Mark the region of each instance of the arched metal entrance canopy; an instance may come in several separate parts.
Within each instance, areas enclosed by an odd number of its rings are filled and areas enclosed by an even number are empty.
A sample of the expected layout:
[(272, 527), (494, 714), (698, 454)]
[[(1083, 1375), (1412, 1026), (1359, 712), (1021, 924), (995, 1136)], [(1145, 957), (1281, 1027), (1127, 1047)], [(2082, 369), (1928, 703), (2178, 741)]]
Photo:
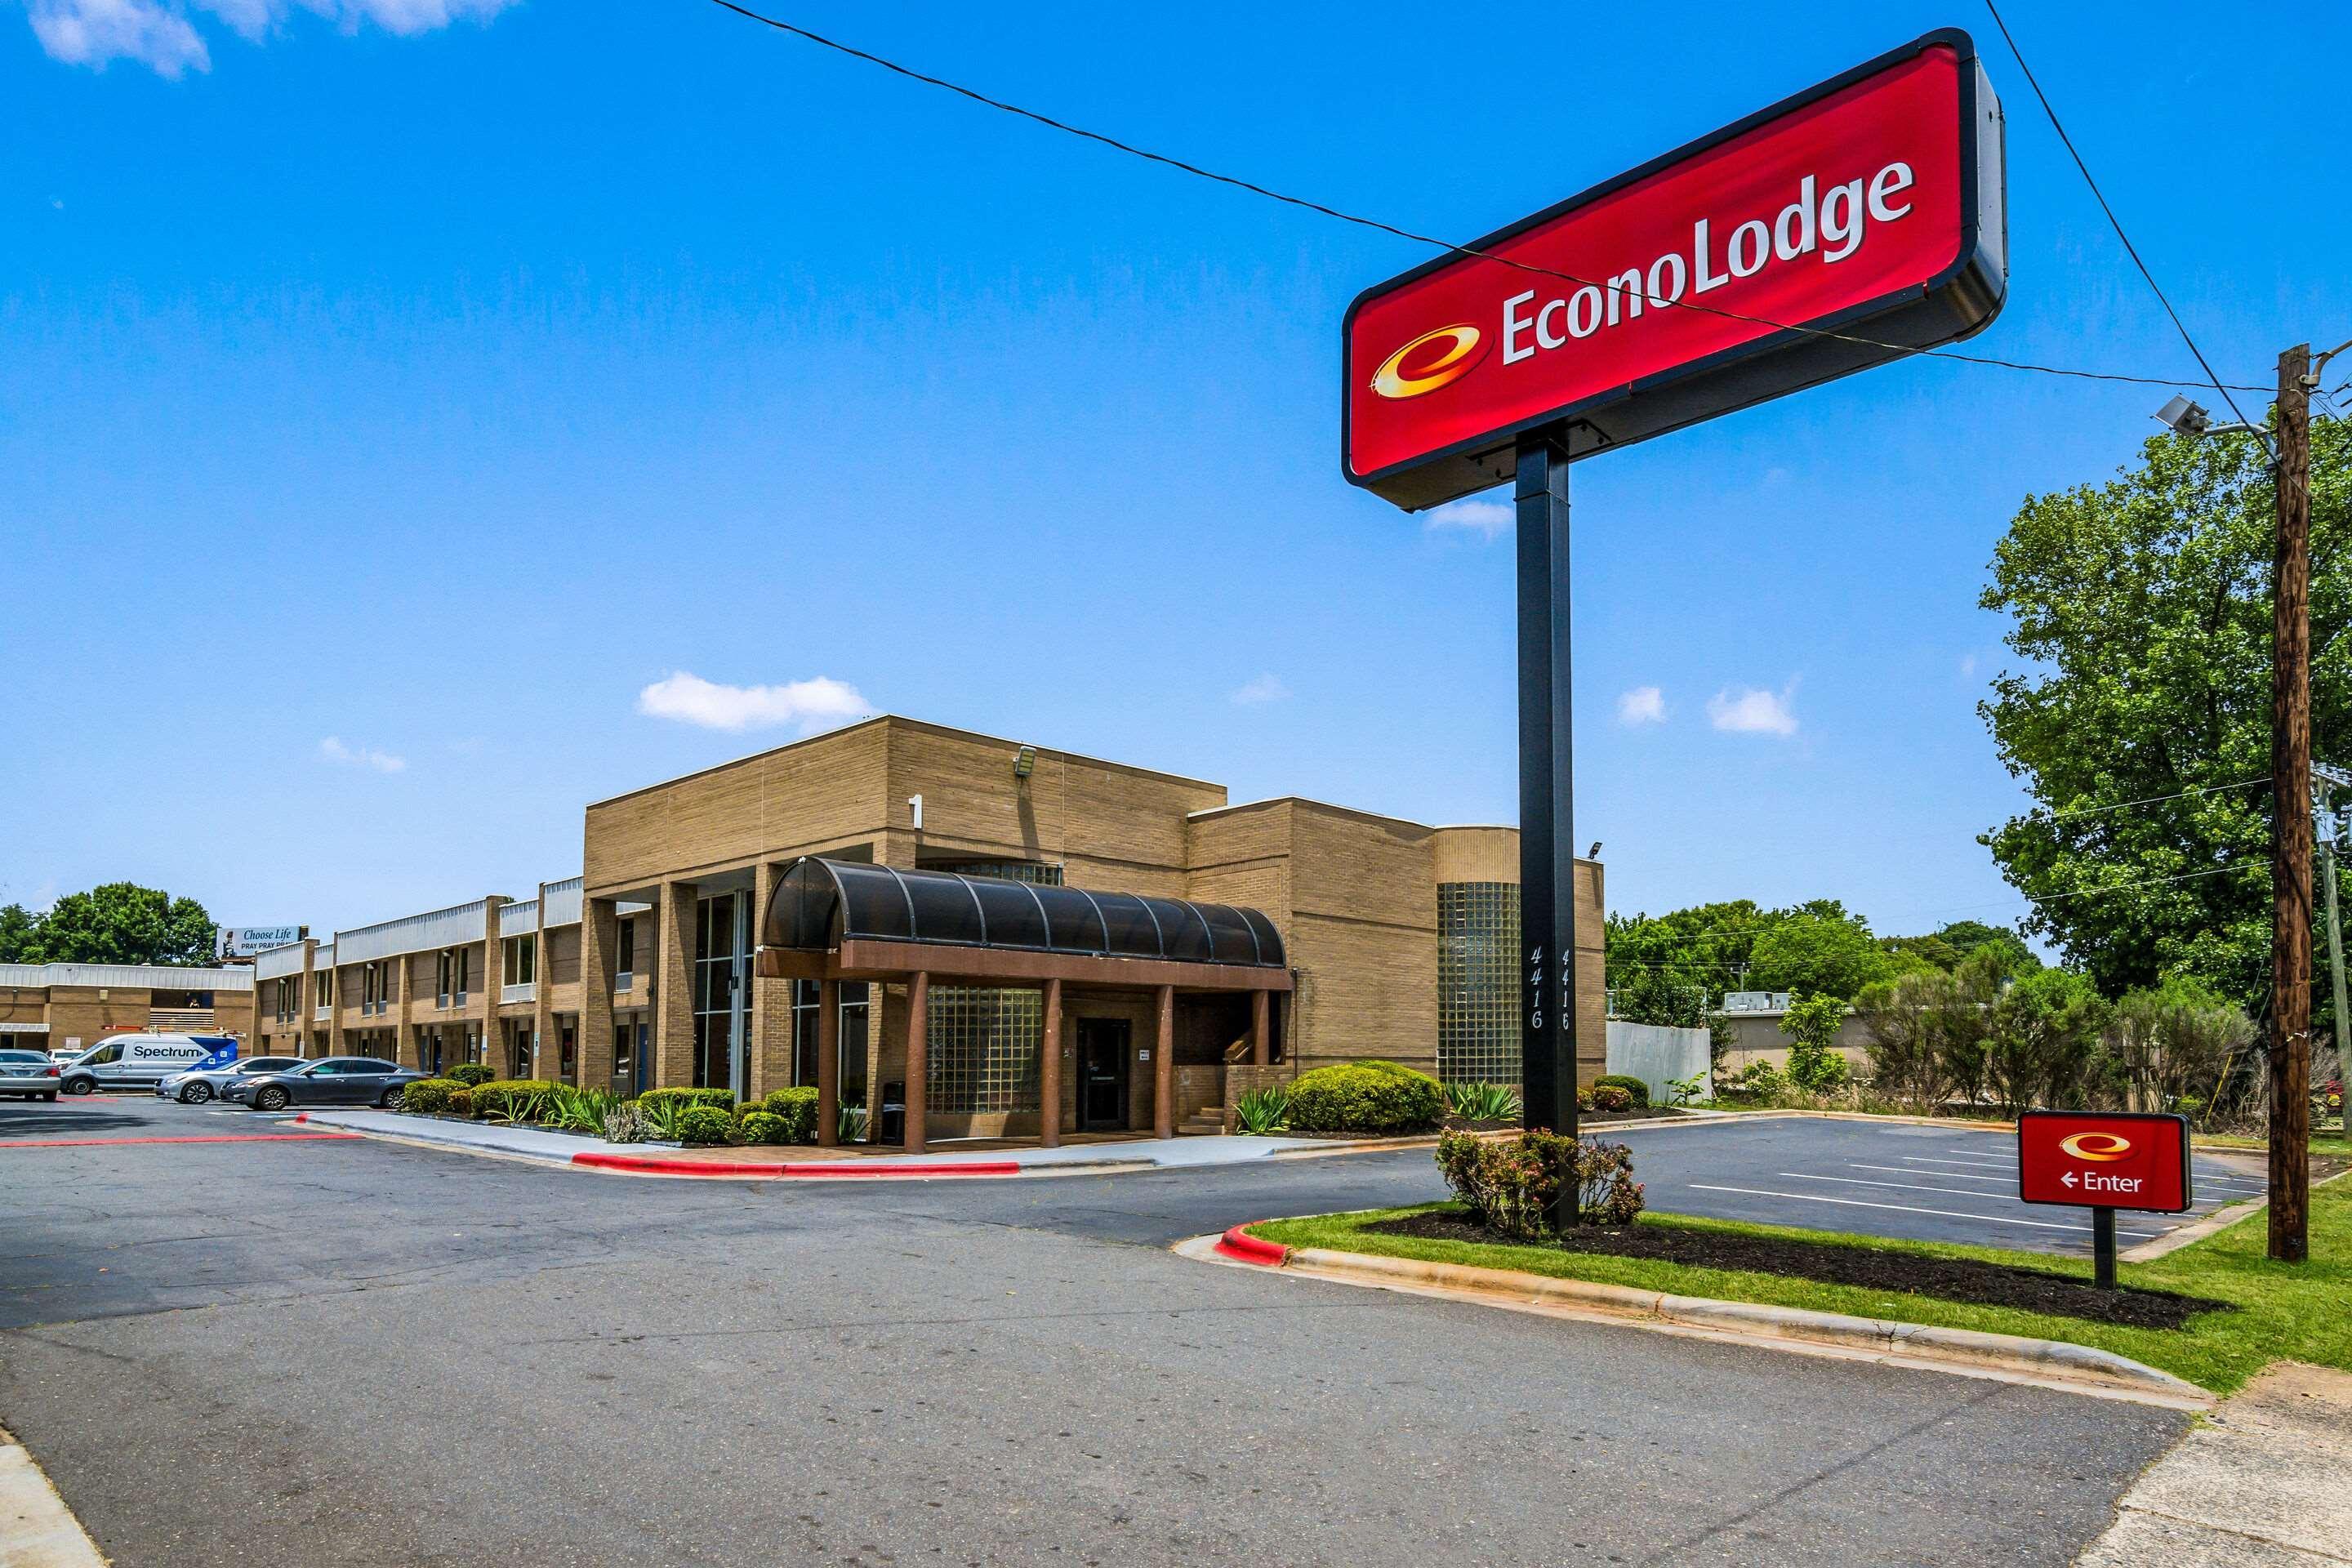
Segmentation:
[(761, 973), (856, 977), (858, 973), (928, 973), (961, 977), (1096, 980), (1112, 984), (1179, 985), (1218, 990), (1289, 990), (1283, 940), (1268, 918), (1254, 909), (809, 857), (793, 862), (780, 878), (761, 923)]

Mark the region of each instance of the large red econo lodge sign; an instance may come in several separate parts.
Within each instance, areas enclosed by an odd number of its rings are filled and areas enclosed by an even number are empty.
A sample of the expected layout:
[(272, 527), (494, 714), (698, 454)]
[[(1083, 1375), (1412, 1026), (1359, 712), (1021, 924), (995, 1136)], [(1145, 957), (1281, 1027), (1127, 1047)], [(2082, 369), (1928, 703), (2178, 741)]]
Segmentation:
[(2006, 289), (2000, 111), (1965, 32), (1938, 31), (1488, 237), (1359, 295), (1344, 321), (1343, 468), (1347, 479), (1407, 508), (1429, 507), (1509, 478), (1513, 437), (1538, 426), (1564, 426), (1574, 456), (1625, 444), (1973, 333), (1993, 320)]
[(2019, 1118), (2020, 1198), (2029, 1203), (2175, 1213), (2188, 1210), (2191, 1202), (2189, 1137), (2187, 1118), (2170, 1114), (2027, 1111)]

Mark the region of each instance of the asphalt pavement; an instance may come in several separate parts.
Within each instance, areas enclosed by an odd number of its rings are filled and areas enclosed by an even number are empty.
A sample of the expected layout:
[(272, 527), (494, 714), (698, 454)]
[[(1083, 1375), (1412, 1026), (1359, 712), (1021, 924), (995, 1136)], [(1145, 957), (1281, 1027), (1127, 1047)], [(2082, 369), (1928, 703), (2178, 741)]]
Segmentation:
[(2038, 1389), (1530, 1316), (1176, 1259), (1167, 1242), (1249, 1218), (1418, 1200), (1438, 1193), (1425, 1151), (1199, 1171), (977, 1182), (751, 1184), (636, 1180), (368, 1141), (291, 1136), (290, 1125), (131, 1100), (0, 1109), (0, 1413), (118, 1564), (208, 1564), (1261, 1563), (2064, 1563), (2108, 1523), (2116, 1496), (2183, 1427), (2179, 1414)]
[[(2092, 1222), (2087, 1209), (2024, 1204), (2017, 1196), (2016, 1135), (2011, 1131), (1814, 1118), (1744, 1118), (1600, 1135), (1629, 1143), (1648, 1206), (1656, 1210), (1875, 1236), (2086, 1255), (2091, 1251)], [(2261, 1154), (2232, 1157), (2199, 1153), (2192, 1159), (2192, 1209), (2179, 1215), (2124, 1212), (2117, 1215), (2118, 1246), (2128, 1250), (2227, 1205), (2263, 1195), (2267, 1188)]]

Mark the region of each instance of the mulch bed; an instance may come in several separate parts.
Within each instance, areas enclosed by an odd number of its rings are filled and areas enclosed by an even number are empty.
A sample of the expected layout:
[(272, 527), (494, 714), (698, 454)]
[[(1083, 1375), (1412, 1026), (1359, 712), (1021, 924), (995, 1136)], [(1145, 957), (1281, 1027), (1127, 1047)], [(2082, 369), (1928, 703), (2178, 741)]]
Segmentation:
[[(1617, 1229), (1590, 1227), (1580, 1230), (1565, 1250), (1774, 1275), (1979, 1305), (2011, 1308), (2136, 1328), (2177, 1329), (2196, 1313), (2233, 1309), (2230, 1303), (2168, 1293), (2128, 1289), (2103, 1292), (2083, 1279), (1999, 1264), (1664, 1225), (1639, 1225)], [(1434, 1211), (1370, 1224), (1363, 1228), (1370, 1233), (1485, 1245), (1525, 1246), (1492, 1235), (1473, 1216), (1458, 1212)]]

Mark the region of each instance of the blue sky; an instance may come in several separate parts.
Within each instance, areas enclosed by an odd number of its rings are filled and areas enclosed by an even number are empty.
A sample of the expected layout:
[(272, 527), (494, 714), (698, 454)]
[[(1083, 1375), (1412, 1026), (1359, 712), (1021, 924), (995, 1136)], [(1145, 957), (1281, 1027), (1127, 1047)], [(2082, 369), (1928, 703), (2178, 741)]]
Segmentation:
[[(129, 877), (200, 896), (226, 921), (350, 924), (576, 872), (582, 803), (772, 744), (845, 714), (883, 710), (1224, 781), (1237, 800), (1293, 792), (1432, 822), (1514, 819), (1512, 542), (1473, 506), (1435, 526), (1345, 486), (1336, 462), (1338, 319), (1356, 290), (1425, 258), (1418, 247), (1171, 174), (890, 78), (702, 5), (427, 0), (40, 0), (0, 20), (0, 500), (10, 571), (0, 636), (13, 712), (0, 756), (0, 900)], [(1658, 910), (1702, 899), (1842, 897), (1889, 932), (2020, 911), (1972, 837), (2020, 805), (1973, 709), (2005, 654), (1975, 599), (1993, 542), (2024, 494), (2101, 478), (2132, 458), (2162, 393), (1915, 360), (1581, 465), (1574, 472), (1578, 839), (1604, 841), (1613, 907)], [(1131, 140), (1428, 232), (1475, 236), (1938, 25), (1974, 31), (2009, 111), (2011, 300), (1979, 350), (2089, 369), (2193, 374), (1975, 4), (1822, 4), (1764, 26), (1748, 5), (1697, 3), (1643, 16), (1463, 4), (1153, 11), (800, 3), (782, 14), (909, 63)], [(2230, 379), (2267, 383), (2281, 346), (2352, 335), (2351, 231), (2335, 124), (2352, 21), (2337, 4), (2282, 4), (2252, 27), (2169, 0), (2118, 10), (2012, 0), (2010, 19), (2147, 258)]]

